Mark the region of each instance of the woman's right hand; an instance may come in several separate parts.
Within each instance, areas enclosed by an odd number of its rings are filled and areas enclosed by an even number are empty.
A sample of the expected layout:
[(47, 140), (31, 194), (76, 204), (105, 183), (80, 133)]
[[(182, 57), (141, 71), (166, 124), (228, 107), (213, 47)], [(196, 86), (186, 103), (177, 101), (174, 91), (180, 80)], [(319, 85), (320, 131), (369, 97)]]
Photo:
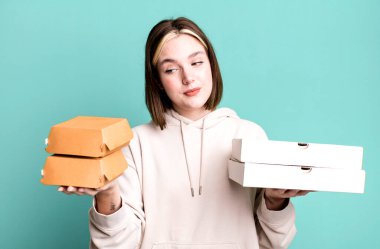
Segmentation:
[(102, 214), (108, 215), (113, 213), (117, 211), (121, 207), (121, 203), (120, 190), (117, 181), (114, 180), (100, 188), (94, 189), (96, 188), (88, 188), (69, 186), (60, 186), (57, 190), (69, 195), (75, 194), (78, 195), (87, 195), (94, 196), (95, 202), (95, 207), (98, 212)]
[(109, 191), (109, 189), (111, 189), (115, 187), (114, 185), (117, 185), (115, 181), (111, 181), (111, 182), (107, 184), (100, 188), (87, 188), (83, 187), (65, 186), (60, 186), (58, 189), (59, 192), (62, 192), (69, 195), (75, 194), (78, 195), (87, 195), (94, 196), (99, 193), (103, 191)]

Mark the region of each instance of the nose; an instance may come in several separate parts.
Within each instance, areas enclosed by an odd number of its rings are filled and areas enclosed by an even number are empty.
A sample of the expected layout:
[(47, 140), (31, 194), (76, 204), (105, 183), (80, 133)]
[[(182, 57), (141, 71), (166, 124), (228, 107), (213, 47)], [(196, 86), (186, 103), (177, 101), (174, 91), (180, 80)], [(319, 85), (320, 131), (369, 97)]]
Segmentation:
[(192, 84), (190, 83), (194, 82), (194, 78), (191, 72), (191, 69), (187, 68), (183, 68), (182, 71), (182, 83), (185, 85)]

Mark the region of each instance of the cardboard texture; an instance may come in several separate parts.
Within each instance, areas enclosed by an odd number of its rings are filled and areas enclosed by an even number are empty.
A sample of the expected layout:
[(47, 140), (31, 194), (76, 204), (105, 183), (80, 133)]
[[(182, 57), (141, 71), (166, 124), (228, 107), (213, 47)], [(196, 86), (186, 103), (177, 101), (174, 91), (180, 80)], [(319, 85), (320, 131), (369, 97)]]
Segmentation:
[(41, 182), (46, 185), (74, 186), (78, 187), (99, 188), (121, 175), (128, 166), (126, 161), (121, 151), (120, 150), (101, 158), (75, 157), (58, 155), (54, 155), (47, 157), (44, 169), (43, 169)]
[(93, 188), (99, 188), (121, 175), (128, 166), (121, 150), (122, 147), (128, 145), (133, 136), (132, 131), (126, 119), (118, 118), (109, 118), (80, 116), (53, 126), (50, 131), (49, 137), (45, 140), (47, 145), (46, 151), (55, 155), (47, 157), (44, 168), (41, 172), (42, 177), (41, 182), (47, 185), (70, 186)]
[(53, 126), (48, 137), (46, 151), (52, 154), (58, 154), (82, 156), (93, 157), (103, 157), (128, 144), (128, 142), (132, 139), (133, 135), (127, 120), (120, 118), (112, 118), (94, 117), (80, 116)]
[(365, 183), (365, 172), (362, 168), (363, 147), (299, 143), (280, 141), (266, 141), (238, 139), (232, 140), (232, 153), (231, 158), (228, 163), (229, 177), (236, 182), (243, 186), (252, 187), (293, 189), (338, 192), (364, 193)]

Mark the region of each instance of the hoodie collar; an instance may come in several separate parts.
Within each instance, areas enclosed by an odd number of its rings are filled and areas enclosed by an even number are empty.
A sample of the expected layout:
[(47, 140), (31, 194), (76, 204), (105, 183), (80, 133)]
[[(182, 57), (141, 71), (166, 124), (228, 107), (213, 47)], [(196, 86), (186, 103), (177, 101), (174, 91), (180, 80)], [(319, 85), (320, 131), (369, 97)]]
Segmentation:
[(197, 120), (191, 120), (181, 115), (174, 110), (172, 109), (167, 111), (165, 114), (166, 121), (168, 126), (180, 126), (181, 121), (186, 125), (190, 125), (196, 127), (200, 129), (207, 129), (215, 125), (220, 122), (226, 118), (230, 117), (234, 117), (236, 118), (238, 117), (236, 113), (231, 109), (227, 108), (219, 108), (209, 113), (203, 117)]
[(165, 113), (166, 122), (168, 126), (175, 126), (180, 127), (183, 150), (186, 162), (186, 169), (188, 174), (190, 189), (192, 197), (194, 197), (194, 180), (189, 166), (189, 162), (186, 143), (184, 136), (185, 131), (184, 126), (192, 126), (201, 129), (201, 141), (200, 166), (200, 175), (198, 181), (198, 194), (201, 196), (204, 177), (204, 149), (206, 141), (205, 136), (205, 130), (214, 126), (222, 121), (227, 118), (233, 117), (237, 118), (236, 113), (232, 110), (228, 108), (221, 108), (216, 110), (209, 113), (200, 119), (194, 121), (182, 116), (174, 110), (170, 110)]

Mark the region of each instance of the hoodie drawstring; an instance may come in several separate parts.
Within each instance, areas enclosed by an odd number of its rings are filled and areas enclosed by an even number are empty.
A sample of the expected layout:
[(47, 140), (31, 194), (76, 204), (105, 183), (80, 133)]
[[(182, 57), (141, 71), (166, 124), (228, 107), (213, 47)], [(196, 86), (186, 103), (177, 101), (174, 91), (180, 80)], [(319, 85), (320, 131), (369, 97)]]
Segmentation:
[[(191, 172), (187, 155), (186, 144), (185, 145), (184, 132), (183, 122), (181, 119), (180, 123), (181, 133), (182, 142), (185, 158), (186, 164), (189, 180), (191, 193), (192, 197), (194, 197), (194, 193), (193, 180), (191, 174)], [(203, 177), (204, 173), (203, 166), (203, 156), (204, 140), (205, 120), (204, 118), (202, 124), (201, 143), (201, 149), (200, 154), (201, 152), (200, 161), (200, 172), (198, 188), (198, 194), (201, 195), (202, 193)]]
[(183, 122), (182, 120), (180, 121), (181, 135), (183, 147), (185, 158), (187, 169), (189, 180), (191, 192), (192, 197), (194, 197), (194, 190), (192, 181), (191, 172), (189, 166), (186, 150), (186, 147), (184, 139)]
[(200, 160), (200, 168), (199, 185), (199, 195), (203, 194), (202, 193), (203, 179), (204, 172), (203, 171), (203, 158), (204, 150), (203, 152), (204, 144), (204, 140), (205, 134), (204, 136), (205, 126), (205, 120), (207, 119), (203, 119), (202, 125), (201, 142), (201, 152), (200, 150), (201, 155)]
[(185, 134), (185, 125), (191, 125), (192, 128), (197, 129), (202, 129), (201, 133), (200, 156), (199, 174), (198, 191), (199, 196), (204, 192), (203, 189), (204, 179), (206, 179), (206, 175), (207, 171), (205, 168), (207, 164), (206, 163), (204, 154), (206, 149), (206, 128), (210, 129), (221, 122), (226, 118), (232, 118), (230, 117), (238, 118), (235, 112), (230, 109), (226, 108), (221, 108), (211, 112), (202, 118), (202, 122), (201, 120), (194, 121), (182, 116), (173, 109), (169, 110), (165, 115), (165, 118), (169, 127), (172, 126), (176, 129), (180, 126), (182, 143), (185, 159), (189, 181), (190, 186), (191, 194), (194, 198), (194, 191), (193, 178), (191, 174), (195, 172), (190, 169), (190, 167), (188, 155), (186, 147)]

